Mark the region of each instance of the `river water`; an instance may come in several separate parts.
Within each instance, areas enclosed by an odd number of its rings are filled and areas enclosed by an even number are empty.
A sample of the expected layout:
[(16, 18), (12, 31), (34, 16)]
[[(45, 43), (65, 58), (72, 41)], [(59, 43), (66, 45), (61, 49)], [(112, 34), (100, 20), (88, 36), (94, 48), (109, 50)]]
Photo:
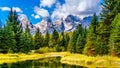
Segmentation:
[(47, 58), (38, 60), (30, 60), (22, 62), (14, 63), (8, 64), (10, 63), (5, 63), (1, 65), (0, 64), (0, 68), (84, 68), (86, 67), (72, 65), (65, 64), (61, 64), (60, 61), (61, 58), (60, 57), (54, 58), (55, 57), (51, 58)]

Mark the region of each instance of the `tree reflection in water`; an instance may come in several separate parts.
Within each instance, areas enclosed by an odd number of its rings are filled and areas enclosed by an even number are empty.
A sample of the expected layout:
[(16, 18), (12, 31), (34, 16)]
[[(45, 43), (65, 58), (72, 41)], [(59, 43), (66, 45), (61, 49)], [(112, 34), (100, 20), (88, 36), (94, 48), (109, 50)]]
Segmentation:
[(84, 67), (78, 66), (65, 64), (61, 64), (60, 61), (61, 58), (59, 57), (55, 58), (48, 58), (37, 60), (30, 60), (22, 62), (15, 63), (9, 64), (5, 63), (1, 65), (0, 64), (0, 68), (86, 68)]

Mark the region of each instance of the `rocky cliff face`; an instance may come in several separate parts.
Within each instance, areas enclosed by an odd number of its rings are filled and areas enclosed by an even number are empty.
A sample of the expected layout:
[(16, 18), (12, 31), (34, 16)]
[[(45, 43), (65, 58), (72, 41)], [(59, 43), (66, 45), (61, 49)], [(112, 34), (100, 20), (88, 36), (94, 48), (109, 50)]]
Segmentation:
[(48, 30), (49, 33), (53, 32), (54, 28), (53, 24), (50, 18), (48, 17), (45, 18), (40, 22), (35, 25), (35, 27), (40, 29), (41, 33), (46, 33)]
[(57, 20), (57, 21), (53, 23), (54, 27), (54, 29), (55, 29), (59, 32), (63, 32), (65, 30), (65, 26), (63, 20), (61, 19), (62, 20)]
[(82, 24), (83, 27), (88, 27), (90, 22), (92, 18), (91, 16), (83, 18), (83, 20), (82, 20), (78, 17), (77, 16), (69, 15), (63, 20), (63, 19), (58, 20), (54, 22), (52, 22), (52, 21), (49, 17), (45, 17), (42, 21), (34, 25), (32, 25), (32, 24), (27, 17), (27, 16), (21, 14), (21, 15), (18, 16), (18, 18), (20, 22), (22, 25), (23, 29), (27, 28), (26, 27), (26, 25), (28, 25), (31, 31), (31, 33), (33, 33), (34, 34), (36, 30), (36, 28), (39, 28), (41, 32), (41, 33), (45, 34), (48, 30), (49, 33), (52, 33), (55, 28), (58, 32), (66, 31), (67, 32), (74, 31), (76, 28), (78, 24)]
[(25, 31), (27, 24), (29, 28), (31, 33), (34, 34), (36, 30), (36, 27), (33, 25), (32, 24), (29, 19), (28, 19), (26, 15), (22, 14), (20, 14), (19, 16), (18, 14), (18, 19), (20, 23), (21, 24), (22, 24), (23, 31), (24, 29)]

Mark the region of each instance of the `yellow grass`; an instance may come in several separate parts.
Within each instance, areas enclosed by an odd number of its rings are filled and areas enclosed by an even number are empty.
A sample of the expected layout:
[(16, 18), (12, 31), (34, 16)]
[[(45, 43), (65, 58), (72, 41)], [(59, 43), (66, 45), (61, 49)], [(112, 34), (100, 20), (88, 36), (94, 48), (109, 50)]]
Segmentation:
[(61, 57), (66, 55), (67, 54), (69, 53), (65, 52), (59, 52), (61, 53), (55, 52), (50, 52), (52, 53), (47, 53), (41, 54), (37, 53), (27, 54), (0, 54), (0, 64), (7, 63), (15, 63), (19, 61), (33, 60), (37, 60), (43, 58), (51, 57), (55, 57), (60, 56)]
[(105, 67), (110, 68), (114, 68), (118, 67), (116, 68), (120, 67), (120, 58), (117, 57), (105, 56), (100, 57), (102, 56), (92, 57), (79, 54), (71, 54), (68, 56), (64, 57), (61, 59), (61, 63), (69, 64), (74, 65), (83, 66), (91, 68), (102, 67), (103, 68), (103, 67), (107, 68)]
[(7, 63), (17, 63), (19, 61), (33, 60), (37, 60), (43, 58), (51, 57), (55, 57), (59, 56), (63, 58), (61, 58), (61, 63), (75, 65), (88, 67), (92, 68), (99, 67), (115, 68), (118, 67), (116, 68), (120, 67), (120, 58), (116, 57), (106, 56), (104, 56), (100, 57), (102, 56), (93, 57), (87, 56), (80, 54), (72, 54), (68, 52), (50, 52), (52, 53), (47, 53), (41, 54), (37, 53), (27, 54), (0, 54), (0, 64)]
[(15, 63), (19, 61), (33, 60), (43, 58), (44, 56), (44, 54), (29, 54), (31, 55), (23, 54), (0, 54), (0, 64), (7, 63)]

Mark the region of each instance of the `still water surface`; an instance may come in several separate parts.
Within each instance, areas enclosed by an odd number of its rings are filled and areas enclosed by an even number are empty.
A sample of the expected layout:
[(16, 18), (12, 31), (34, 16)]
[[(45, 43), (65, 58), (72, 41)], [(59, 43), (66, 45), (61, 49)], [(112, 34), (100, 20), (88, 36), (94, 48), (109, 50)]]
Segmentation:
[(0, 68), (84, 68), (86, 67), (72, 65), (65, 64), (61, 64), (60, 61), (60, 57), (56, 57), (58, 58), (48, 58), (37, 60), (32, 60), (21, 62), (9, 64), (5, 63), (1, 65), (0, 64)]

